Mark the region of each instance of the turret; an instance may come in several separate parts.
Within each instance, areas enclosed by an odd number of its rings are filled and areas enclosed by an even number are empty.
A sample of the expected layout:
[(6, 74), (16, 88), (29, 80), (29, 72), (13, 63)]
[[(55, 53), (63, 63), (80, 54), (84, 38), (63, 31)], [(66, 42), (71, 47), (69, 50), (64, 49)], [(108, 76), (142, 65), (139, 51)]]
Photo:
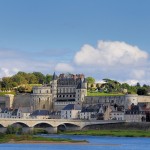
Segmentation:
[(85, 78), (84, 80), (80, 80), (82, 81), (77, 85), (76, 92), (76, 102), (82, 104), (80, 103), (84, 102), (85, 98), (86, 95), (87, 97), (87, 83)]
[(55, 98), (57, 97), (57, 77), (55, 73), (56, 72), (54, 72), (51, 84), (52, 92), (52, 97)]

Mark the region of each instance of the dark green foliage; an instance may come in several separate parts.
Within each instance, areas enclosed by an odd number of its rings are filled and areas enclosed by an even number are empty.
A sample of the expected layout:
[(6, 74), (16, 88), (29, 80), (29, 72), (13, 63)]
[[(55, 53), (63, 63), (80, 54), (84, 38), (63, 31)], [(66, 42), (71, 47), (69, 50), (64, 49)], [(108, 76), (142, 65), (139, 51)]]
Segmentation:
[(137, 94), (140, 95), (147, 95), (148, 91), (144, 88), (138, 88), (137, 90)]
[(39, 84), (41, 84), (45, 83), (46, 79), (46, 77), (40, 72), (33, 72), (33, 73), (36, 77)]
[(22, 128), (20, 127), (8, 126), (6, 132), (6, 134), (22, 134)]

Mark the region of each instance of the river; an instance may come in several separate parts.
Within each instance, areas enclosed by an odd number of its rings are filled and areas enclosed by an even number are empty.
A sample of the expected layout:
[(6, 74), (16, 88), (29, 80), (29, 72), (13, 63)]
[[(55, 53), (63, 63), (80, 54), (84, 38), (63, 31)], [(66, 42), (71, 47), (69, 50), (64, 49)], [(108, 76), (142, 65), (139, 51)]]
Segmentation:
[(114, 150), (150, 150), (150, 138), (144, 138), (124, 137), (120, 137), (94, 136), (85, 136), (79, 135), (81, 136), (75, 135), (42, 135), (44, 136), (56, 138), (70, 138), (76, 140), (86, 140), (90, 142), (87, 144), (7, 144), (0, 144), (0, 150), (92, 150)]

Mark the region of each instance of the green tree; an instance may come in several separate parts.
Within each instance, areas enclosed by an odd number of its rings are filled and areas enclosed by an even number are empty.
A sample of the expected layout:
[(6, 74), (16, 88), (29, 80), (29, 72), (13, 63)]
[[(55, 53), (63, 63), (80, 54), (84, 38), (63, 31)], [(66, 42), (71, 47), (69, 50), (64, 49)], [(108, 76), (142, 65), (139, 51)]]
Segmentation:
[(52, 81), (52, 75), (47, 74), (46, 77), (45, 81), (46, 79), (46, 84), (47, 84), (51, 83), (49, 82)]
[(92, 77), (88, 77), (87, 78), (86, 77), (87, 83), (94, 84), (95, 83), (95, 79)]
[(36, 77), (39, 84), (41, 84), (45, 83), (45, 76), (40, 72), (33, 72), (33, 73)]
[(36, 76), (32, 73), (29, 73), (28, 76), (28, 83), (31, 84), (38, 84), (38, 80)]
[(140, 95), (147, 95), (148, 91), (144, 88), (138, 88), (137, 90), (137, 94)]

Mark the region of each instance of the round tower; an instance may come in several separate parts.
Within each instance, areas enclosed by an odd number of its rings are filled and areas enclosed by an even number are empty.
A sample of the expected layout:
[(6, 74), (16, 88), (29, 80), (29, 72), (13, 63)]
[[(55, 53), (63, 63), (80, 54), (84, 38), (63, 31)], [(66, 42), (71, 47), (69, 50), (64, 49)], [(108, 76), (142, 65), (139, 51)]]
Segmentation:
[(136, 94), (129, 94), (125, 95), (125, 109), (130, 109), (131, 105), (132, 104), (137, 105), (138, 103), (138, 95)]
[(31, 94), (31, 102), (30, 106), (31, 104), (31, 109), (32, 111), (39, 110), (45, 110), (52, 111), (52, 95), (49, 87), (47, 86), (42, 86), (40, 87), (36, 86), (34, 87), (33, 88), (33, 94)]

